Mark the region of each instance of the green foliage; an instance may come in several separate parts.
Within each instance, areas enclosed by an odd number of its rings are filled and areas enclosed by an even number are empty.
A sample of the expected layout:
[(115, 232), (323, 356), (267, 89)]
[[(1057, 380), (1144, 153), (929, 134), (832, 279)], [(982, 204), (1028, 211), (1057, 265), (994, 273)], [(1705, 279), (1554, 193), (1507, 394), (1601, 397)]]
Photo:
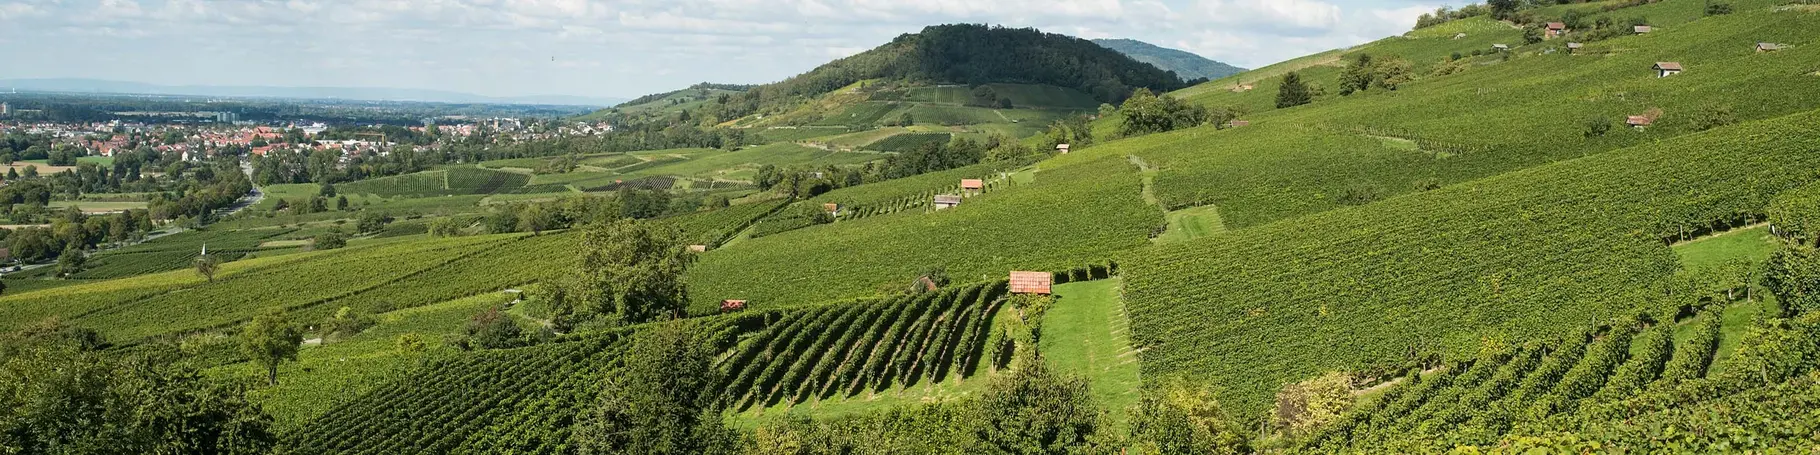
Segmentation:
[(561, 284), (565, 287), (563, 305), (583, 320), (599, 318), (608, 325), (625, 325), (679, 317), (687, 307), (689, 294), (682, 278), (684, 272), (697, 258), (677, 238), (676, 232), (628, 219), (615, 222), (593, 224), (583, 229), (579, 256), (574, 270)]
[[(1621, 314), (1631, 303), (1590, 298), (1635, 293), (1678, 268), (1678, 260), (1664, 244), (1713, 227), (1742, 225), (1780, 191), (1804, 184), (1809, 177), (1780, 171), (1816, 166), (1805, 131), (1816, 116), (1803, 114), (1591, 157), (1575, 161), (1377, 202), (1370, 209), (1329, 212), (1235, 232), (1212, 239), (1148, 249), (1120, 260), (1136, 344), (1143, 345), (1146, 375), (1195, 374), (1224, 378), (1221, 402), (1243, 415), (1259, 412), (1270, 393), (1283, 384), (1335, 369), (1359, 370), (1406, 365), (1415, 352), (1461, 353), (1476, 349), (1481, 335), (1508, 334), (1530, 339), (1564, 335), (1563, 323)], [(1333, 351), (1326, 340), (1343, 339), (1349, 349)], [(1685, 201), (1668, 210), (1660, 202), (1670, 198)], [(1476, 232), (1472, 235), (1433, 235), (1442, 232)]]
[(1124, 115), (1125, 121), (1119, 133), (1126, 137), (1194, 127), (1208, 122), (1212, 116), (1206, 108), (1188, 103), (1179, 98), (1167, 95), (1158, 96), (1145, 89), (1140, 89), (1124, 102), (1119, 111)]
[(81, 330), (53, 322), (0, 338), (0, 447), (11, 453), (107, 454), (112, 453), (184, 454), (267, 454), (277, 439), (270, 428), (272, 419), (247, 399), (245, 386), (212, 380), (178, 354), (160, 349), (110, 355), (96, 350), (94, 334), (65, 336)]
[(1232, 454), (1251, 453), (1251, 448), (1242, 424), (1226, 414), (1208, 386), (1196, 384), (1184, 378), (1176, 377), (1165, 380), (1145, 391), (1134, 414), (1131, 433), (1135, 453), (1143, 455), (1182, 454)]
[(268, 384), (277, 385), (277, 367), (281, 362), (297, 360), (297, 352), (302, 342), (302, 331), (292, 323), (283, 308), (274, 307), (266, 310), (253, 318), (239, 333), (240, 350), (248, 358), (267, 371)]
[(330, 250), (342, 248), (347, 246), (347, 236), (337, 228), (317, 235), (312, 242), (313, 248), (319, 250)]
[(358, 311), (350, 307), (343, 306), (336, 310), (334, 314), (323, 323), (321, 330), (325, 340), (331, 337), (342, 338), (351, 337), (377, 324), (372, 316)]
[(1773, 233), (1794, 243), (1820, 247), (1820, 185), (1811, 185), (1783, 193), (1773, 200), (1766, 211), (1767, 218)]
[(1276, 107), (1280, 109), (1309, 104), (1314, 100), (1311, 88), (1303, 81), (1297, 72), (1292, 71), (1282, 77), (1276, 101)]
[(592, 409), (582, 416), (575, 434), (581, 454), (644, 454), (723, 453), (728, 451), (734, 436), (725, 428), (718, 410), (719, 394), (712, 386), (719, 383), (718, 373), (711, 365), (713, 354), (707, 346), (680, 325), (670, 324), (643, 331), (634, 336), (630, 348), (624, 355), (625, 367), (607, 378), (600, 386), (602, 393)]
[(382, 213), (370, 211), (363, 211), (356, 217), (356, 228), (358, 233), (365, 234), (373, 234), (384, 230), (386, 225), (390, 224), (394, 219), (390, 215)]
[(1777, 298), (1785, 315), (1800, 314), (1820, 309), (1820, 252), (1813, 247), (1802, 245), (1788, 245), (1773, 254), (1768, 263), (1768, 269), (1764, 276), (1764, 284)]
[(1089, 392), (1087, 381), (1082, 378), (1051, 373), (1043, 361), (1033, 361), (1011, 374), (995, 379), (980, 398), (978, 424), (975, 433), (986, 453), (1023, 454), (1069, 454), (1082, 450), (1101, 428), (1100, 411)]

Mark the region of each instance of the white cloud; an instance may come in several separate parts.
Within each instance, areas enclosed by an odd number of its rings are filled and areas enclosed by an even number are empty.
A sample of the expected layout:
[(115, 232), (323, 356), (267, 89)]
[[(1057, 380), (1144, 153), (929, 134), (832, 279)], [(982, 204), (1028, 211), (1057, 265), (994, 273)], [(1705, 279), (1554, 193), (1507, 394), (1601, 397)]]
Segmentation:
[(1133, 38), (1184, 49), (1243, 66), (1256, 66), (1403, 32), (1434, 0), (490, 0), (0, 0), (0, 41), (37, 44), (0, 48), (0, 60), (21, 71), (8, 77), (103, 77), (177, 84), (406, 86), (506, 95), (548, 93), (631, 96), (674, 88), (695, 81), (760, 83), (799, 74), (831, 59), (851, 55), (932, 24), (964, 22), (1035, 28), (1087, 38)]

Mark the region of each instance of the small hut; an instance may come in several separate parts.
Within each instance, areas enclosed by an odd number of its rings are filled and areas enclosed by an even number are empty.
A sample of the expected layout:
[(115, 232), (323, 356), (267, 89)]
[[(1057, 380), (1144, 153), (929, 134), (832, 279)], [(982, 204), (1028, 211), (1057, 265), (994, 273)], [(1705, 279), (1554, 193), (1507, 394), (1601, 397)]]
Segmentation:
[(1568, 30), (1563, 22), (1550, 22), (1545, 25), (1545, 38), (1552, 39), (1563, 35), (1568, 32)]
[(983, 191), (984, 184), (982, 179), (961, 179), (961, 186), (962, 190), (970, 194), (978, 194)]
[(935, 210), (943, 210), (959, 206), (962, 200), (961, 196), (955, 195), (937, 195), (933, 197), (933, 203)]
[(1769, 43), (1765, 42), (1763, 43), (1758, 43), (1755, 50), (1759, 53), (1772, 52), (1781, 50), (1783, 46), (1777, 43)]
[(705, 245), (699, 245), (689, 245), (688, 248), (691, 252), (700, 253), (706, 252), (709, 248)]
[(1675, 75), (1684, 71), (1683, 65), (1677, 62), (1658, 62), (1652, 68), (1658, 72), (1658, 78), (1663, 78)]
[(822, 205), (824, 210), (832, 216), (839, 217), (841, 209), (841, 205), (837, 203), (826, 203)]
[(1628, 116), (1626, 123), (1629, 126), (1634, 129), (1645, 129), (1653, 124), (1654, 119), (1648, 116), (1637, 115), (1639, 116)]
[(1069, 153), (1070, 149), (1070, 144), (1058, 144), (1055, 149), (1061, 154), (1065, 154)]
[(1567, 53), (1572, 54), (1576, 53), (1583, 48), (1583, 43), (1571, 42), (1566, 44)]
[(1033, 294), (1046, 295), (1051, 294), (1054, 277), (1050, 272), (1012, 271), (1009, 276), (1010, 284), (1010, 292), (1017, 294)]
[(1510, 47), (1505, 44), (1493, 44), (1494, 51), (1499, 52), (1505, 52), (1509, 51)]
[(1647, 25), (1638, 25), (1633, 27), (1634, 33), (1639, 34), (1645, 34), (1650, 33), (1654, 30), (1651, 26)]
[(741, 311), (745, 309), (747, 304), (747, 300), (734, 300), (730, 299), (728, 300), (723, 300), (720, 305), (720, 311), (723, 313), (727, 313)]

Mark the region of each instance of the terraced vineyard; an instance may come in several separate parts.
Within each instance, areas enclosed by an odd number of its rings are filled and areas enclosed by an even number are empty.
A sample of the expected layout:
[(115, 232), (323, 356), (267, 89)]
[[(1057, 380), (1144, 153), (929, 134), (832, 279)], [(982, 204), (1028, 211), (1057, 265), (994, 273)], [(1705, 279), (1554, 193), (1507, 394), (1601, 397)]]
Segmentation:
[[(1584, 158), (1374, 204), (1369, 209), (1338, 210), (1179, 245), (1149, 248), (1122, 261), (1137, 344), (1149, 347), (1143, 359), (1147, 376), (1187, 373), (1231, 377), (1223, 402), (1249, 413), (1261, 411), (1278, 386), (1331, 369), (1362, 371), (1405, 357), (1412, 344), (1456, 357), (1475, 349), (1480, 337), (1505, 335), (1528, 339), (1562, 335), (1566, 323), (1619, 314), (1638, 304), (1632, 295), (1675, 271), (1679, 264), (1666, 242), (1723, 227), (1747, 224), (1780, 192), (1803, 185), (1815, 176), (1782, 171), (1820, 166), (1811, 150), (1820, 147), (1819, 113), (1806, 113)], [(1329, 349), (1342, 340), (1349, 350)]]
[(967, 286), (910, 296), (854, 302), (786, 312), (782, 318), (726, 354), (722, 363), (727, 382), (724, 387), (731, 407), (736, 410), (858, 394), (868, 390), (882, 390), (897, 384), (914, 385), (920, 382), (939, 382), (950, 376), (971, 376), (978, 366), (991, 325), (1007, 289), (1004, 281)]
[(997, 279), (1010, 270), (1068, 270), (1090, 264), (1104, 264), (1115, 252), (1129, 250), (1147, 243), (1148, 234), (1164, 223), (1161, 211), (1144, 203), (1141, 183), (1133, 167), (1121, 157), (1039, 172), (1036, 182), (971, 198), (957, 208), (930, 213), (904, 212), (835, 223), (758, 238), (704, 256), (688, 273), (694, 313), (713, 312), (721, 299), (745, 299), (762, 308), (779, 308), (867, 296), (882, 286), (898, 287), (934, 267), (943, 267), (960, 281)]

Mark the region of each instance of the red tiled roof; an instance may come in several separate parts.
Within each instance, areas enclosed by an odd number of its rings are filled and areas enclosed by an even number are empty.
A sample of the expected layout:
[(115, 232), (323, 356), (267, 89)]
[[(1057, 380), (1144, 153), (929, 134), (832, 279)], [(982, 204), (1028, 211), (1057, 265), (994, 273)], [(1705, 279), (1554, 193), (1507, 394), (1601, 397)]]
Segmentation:
[(963, 179), (960, 186), (964, 189), (975, 190), (983, 188), (983, 180), (979, 179)]
[(1012, 271), (1009, 278), (1010, 282), (1010, 292), (1015, 293), (1038, 294), (1050, 294), (1053, 281), (1053, 275), (1046, 272)]
[(1561, 30), (1565, 29), (1565, 24), (1561, 22), (1551, 22), (1546, 24), (1546, 27), (1550, 30)]
[(1629, 116), (1627, 119), (1627, 124), (1631, 126), (1648, 126), (1654, 123), (1652, 118), (1645, 116)]
[(1655, 64), (1655, 69), (1673, 71), (1683, 71), (1683, 66), (1677, 62), (1659, 62)]

